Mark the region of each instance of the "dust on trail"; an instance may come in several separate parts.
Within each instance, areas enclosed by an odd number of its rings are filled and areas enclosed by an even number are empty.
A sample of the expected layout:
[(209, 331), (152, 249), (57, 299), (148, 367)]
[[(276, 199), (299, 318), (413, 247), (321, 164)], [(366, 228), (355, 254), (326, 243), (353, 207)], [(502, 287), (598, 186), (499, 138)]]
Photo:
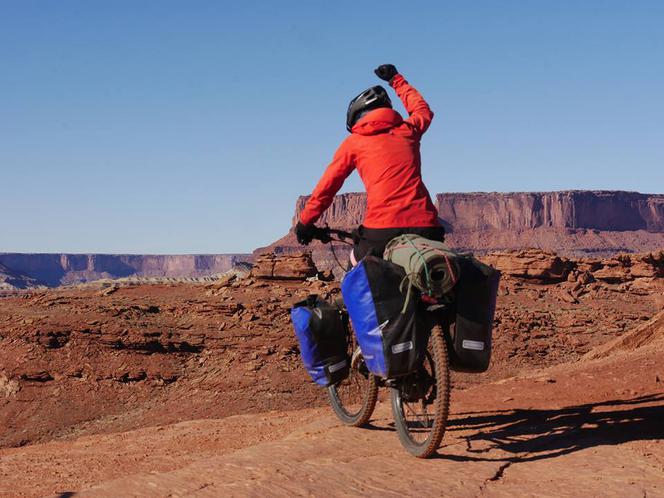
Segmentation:
[(2, 474), (0, 496), (40, 496), (76, 492), (76, 496), (397, 496), (412, 495), (435, 496), (664, 496), (664, 350), (657, 344), (611, 358), (560, 365), (521, 376), (453, 392), (453, 414), (442, 447), (435, 458), (423, 461), (410, 457), (399, 444), (387, 403), (381, 403), (368, 430), (343, 427), (328, 408), (230, 417), (218, 420), (200, 420), (115, 434), (83, 437), (73, 441), (54, 442), (0, 451)]

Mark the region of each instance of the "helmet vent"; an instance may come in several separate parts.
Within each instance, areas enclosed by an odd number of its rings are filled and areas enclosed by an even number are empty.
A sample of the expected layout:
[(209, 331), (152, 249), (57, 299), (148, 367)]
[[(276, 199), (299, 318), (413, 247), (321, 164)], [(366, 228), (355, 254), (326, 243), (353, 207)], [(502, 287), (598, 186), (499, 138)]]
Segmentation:
[(379, 108), (392, 108), (392, 104), (386, 90), (381, 86), (374, 86), (361, 93), (350, 102), (347, 113), (347, 130), (350, 131), (362, 114), (367, 111)]

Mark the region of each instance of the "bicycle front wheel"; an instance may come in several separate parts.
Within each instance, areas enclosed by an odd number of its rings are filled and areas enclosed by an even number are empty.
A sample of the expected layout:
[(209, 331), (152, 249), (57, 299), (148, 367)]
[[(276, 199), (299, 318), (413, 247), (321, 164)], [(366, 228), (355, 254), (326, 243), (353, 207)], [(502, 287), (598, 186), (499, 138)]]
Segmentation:
[(396, 427), (401, 443), (410, 453), (419, 458), (427, 458), (437, 450), (444, 435), (448, 419), (450, 398), (450, 374), (447, 348), (441, 325), (436, 325), (432, 328), (423, 364), (419, 371), (405, 378), (397, 380), (391, 390), (391, 403)]
[(366, 424), (370, 419), (376, 405), (378, 393), (378, 386), (375, 376), (368, 371), (360, 350), (356, 343), (355, 337), (352, 333), (348, 343), (351, 366), (349, 376), (344, 380), (334, 385), (328, 387), (329, 400), (334, 411), (338, 418), (346, 425), (358, 427)]

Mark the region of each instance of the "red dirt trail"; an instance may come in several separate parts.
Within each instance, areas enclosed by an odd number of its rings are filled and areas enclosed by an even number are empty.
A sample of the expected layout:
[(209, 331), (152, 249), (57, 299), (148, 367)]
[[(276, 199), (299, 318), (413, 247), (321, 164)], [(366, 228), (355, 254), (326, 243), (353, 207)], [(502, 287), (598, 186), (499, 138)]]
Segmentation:
[(437, 457), (423, 462), (407, 455), (398, 442), (387, 403), (381, 403), (369, 429), (344, 428), (327, 408), (226, 417), (218, 420), (198, 420), (125, 432), (3, 450), (0, 454), (4, 474), (0, 491), (3, 496), (36, 496), (79, 491), (81, 496), (409, 496), (664, 496), (664, 367), (661, 343), (611, 358), (553, 367), (531, 376), (516, 377), (455, 392), (450, 426)]

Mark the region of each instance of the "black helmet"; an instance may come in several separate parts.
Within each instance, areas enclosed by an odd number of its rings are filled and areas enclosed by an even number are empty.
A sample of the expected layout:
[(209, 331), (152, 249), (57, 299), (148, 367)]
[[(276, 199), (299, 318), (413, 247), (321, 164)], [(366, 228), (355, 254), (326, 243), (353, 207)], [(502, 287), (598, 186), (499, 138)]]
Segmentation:
[(350, 101), (347, 113), (347, 130), (350, 132), (352, 128), (364, 112), (379, 108), (392, 108), (392, 104), (386, 90), (381, 86), (374, 86), (361, 93)]

